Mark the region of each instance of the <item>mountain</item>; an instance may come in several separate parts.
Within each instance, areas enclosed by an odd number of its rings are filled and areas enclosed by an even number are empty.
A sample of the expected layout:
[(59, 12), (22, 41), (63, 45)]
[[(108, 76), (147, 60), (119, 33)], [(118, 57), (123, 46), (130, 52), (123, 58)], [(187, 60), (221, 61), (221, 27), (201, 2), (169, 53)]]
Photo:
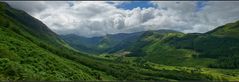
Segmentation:
[[(148, 33), (143, 35), (141, 39), (133, 44), (129, 50), (132, 53), (127, 56), (142, 56), (143, 54), (144, 59), (145, 59), (152, 62), (157, 63), (169, 65), (190, 66), (202, 66), (206, 67), (227, 68), (234, 69), (239, 67), (239, 63), (237, 59), (239, 55), (239, 40), (238, 36), (239, 30), (239, 21), (236, 21), (238, 22), (226, 24), (206, 33), (201, 33), (203, 34), (197, 33), (186, 34), (180, 33), (172, 33), (166, 34)], [(176, 62), (181, 62), (179, 63), (174, 63)]]
[[(93, 37), (89, 38), (75, 35), (73, 34), (65, 35), (61, 35), (62, 39), (72, 46), (73, 47), (78, 50), (81, 51), (88, 53), (100, 53), (113, 52), (122, 49), (121, 45), (118, 44), (126, 45), (123, 47), (126, 47), (129, 42), (134, 42), (142, 33), (143, 32), (137, 32), (135, 33), (126, 33), (112, 34), (108, 34), (104, 36), (98, 37)], [(126, 42), (127, 40), (128, 42)]]
[(69, 49), (67, 45), (60, 39), (58, 35), (57, 35), (49, 29), (43, 23), (36, 19), (32, 17), (23, 11), (18, 10), (11, 8), (8, 4), (1, 2), (0, 5), (0, 63), (0, 79), (3, 80), (70, 80), (74, 79), (85, 80), (96, 79), (96, 77), (93, 77), (88, 70), (91, 70), (91, 68), (85, 66), (68, 59), (70, 55), (73, 56), (73, 50)]
[[(239, 50), (239, 40), (238, 36), (239, 30), (239, 21), (235, 21), (237, 22), (227, 24), (219, 27), (213, 30), (203, 34), (195, 35), (189, 34), (182, 38), (178, 38), (174, 40), (173, 40), (169, 43), (171, 44), (178, 48), (181, 48), (193, 50), (199, 53), (199, 57), (217, 59), (217, 62), (213, 64), (210, 65), (210, 67), (229, 68), (237, 68), (239, 67), (238, 63), (239, 63), (236, 59), (238, 58)], [(187, 44), (190, 43), (192, 44)]]
[(96, 45), (99, 44), (102, 38), (103, 37), (98, 37), (88, 38), (79, 36), (72, 34), (68, 34), (70, 35), (61, 35), (61, 38), (65, 40), (65, 42), (66, 42), (71, 46), (80, 51), (89, 52), (95, 53), (100, 51), (97, 51), (94, 47), (98, 46)]
[(211, 35), (218, 36), (222, 36), (223, 38), (223, 36), (227, 37), (238, 38), (239, 33), (238, 30), (239, 32), (239, 27), (237, 26), (239, 26), (238, 23), (239, 25), (239, 21), (238, 21), (234, 23), (229, 23), (225, 25), (219, 27), (211, 31), (210, 31), (206, 33)]
[(106, 81), (125, 80), (152, 80), (156, 81), (161, 80), (167, 81), (184, 80), (225, 80), (238, 80), (238, 77), (235, 75), (239, 72), (234, 73), (222, 70), (222, 72), (214, 71), (214, 69), (206, 68), (182, 67), (170, 66), (162, 65), (146, 61), (142, 58), (127, 58), (121, 57), (103, 58), (99, 56), (94, 56), (86, 54), (81, 53), (79, 50), (75, 50), (62, 40), (58, 35), (53, 32), (45, 25), (40, 21), (29, 15), (23, 11), (12, 8), (6, 3), (0, 2), (0, 80), (51, 80), (55, 81), (84, 80), (89, 80), (93, 81), (102, 80)]
[[(83, 51), (87, 53), (98, 53), (96, 54), (103, 53), (114, 53), (118, 51), (120, 51), (126, 49), (134, 43), (145, 33), (150, 32), (148, 31), (141, 31), (143, 32), (128, 33), (110, 34), (104, 35), (106, 36), (97, 37), (93, 37), (89, 38), (75, 35), (73, 34), (65, 35), (61, 35), (62, 39), (68, 43), (69, 44), (76, 49), (80, 51)], [(158, 30), (153, 32), (158, 32), (164, 34), (169, 33), (173, 33), (177, 31), (167, 30)]]
[[(178, 80), (182, 79), (187, 80), (194, 79), (215, 80), (215, 78), (211, 75), (200, 73), (189, 73), (186, 71), (180, 69), (182, 68), (174, 68), (169, 70), (165, 69), (157, 68), (147, 68), (140, 66), (136, 62), (132, 62), (131, 64), (125, 63), (120, 60), (112, 60), (99, 58), (86, 55), (74, 50), (66, 44), (53, 32), (46, 27), (43, 23), (36, 19), (32, 17), (23, 11), (18, 10), (11, 8), (8, 4), (1, 2), (0, 5), (0, 68), (0, 80), (66, 80), (64, 81), (71, 80)], [(219, 76), (225, 80), (229, 78)], [(24, 20), (25, 16), (28, 20)], [(146, 65), (151, 66), (151, 63)], [(130, 65), (132, 64), (137, 64), (138, 65)], [(182, 70), (179, 72), (176, 70)]]
[[(63, 37), (65, 41), (75, 48), (81, 51), (87, 51), (85, 52), (92, 53), (92, 51), (99, 53), (106, 53), (123, 54), (129, 57), (142, 57), (148, 61), (160, 64), (170, 65), (183, 66), (193, 66), (206, 67), (223, 68), (227, 68), (234, 69), (239, 67), (236, 58), (238, 58), (239, 44), (239, 40), (238, 35), (239, 31), (238, 26), (238, 21), (234, 23), (230, 23), (226, 24), (206, 33), (192, 33), (186, 34), (174, 31), (169, 30), (147, 31), (135, 33), (107, 35), (102, 37), (98, 37), (88, 38), (87, 39), (93, 42), (93, 46), (91, 45), (92, 43), (84, 43), (85, 41), (78, 41), (78, 39), (82, 39), (84, 37), (72, 37), (72, 35), (65, 35), (72, 38), (71, 40)], [(91, 48), (86, 49), (82, 50), (82, 46), (91, 46)], [(82, 43), (81, 47), (75, 46)], [(99, 38), (95, 41), (94, 38)], [(174, 63), (176, 62), (182, 62), (180, 63)]]

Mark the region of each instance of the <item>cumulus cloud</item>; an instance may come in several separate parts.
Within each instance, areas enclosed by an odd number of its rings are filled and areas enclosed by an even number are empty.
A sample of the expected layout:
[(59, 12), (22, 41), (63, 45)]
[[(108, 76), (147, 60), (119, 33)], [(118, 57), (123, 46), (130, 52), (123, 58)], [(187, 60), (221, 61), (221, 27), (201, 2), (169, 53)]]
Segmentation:
[(168, 1), (151, 1), (156, 7), (142, 8), (138, 7), (131, 10), (126, 10), (115, 7), (124, 3), (129, 3), (129, 1), (75, 1), (59, 1), (55, 2), (47, 1), (8, 1), (8, 3), (15, 8), (21, 9), (27, 12), (31, 15), (42, 21), (51, 29), (55, 32), (59, 34), (75, 34), (88, 37), (95, 36), (99, 36), (107, 34), (121, 33), (143, 31), (147, 30), (170, 29), (179, 31), (187, 33), (192, 32), (206, 32), (216, 27), (224, 24), (230, 22), (238, 20), (239, 18), (238, 13), (239, 15), (239, 2), (232, 2), (234, 1), (226, 2), (219, 1), (221, 2), (212, 1), (204, 2), (202, 7), (198, 2), (194, 1), (184, 1), (178, 2)]
[[(175, 24), (171, 26), (173, 30), (174, 29), (184, 32), (188, 33), (189, 32), (206, 32), (213, 29), (218, 26), (222, 25), (226, 23), (233, 22), (237, 20), (239, 20), (239, 15), (238, 17), (239, 11), (238, 6), (239, 8), (239, 2), (227, 1), (211, 1), (205, 2), (203, 7), (201, 7), (200, 11), (197, 11), (197, 8), (199, 4), (195, 1), (191, 1), (175, 2), (167, 2), (163, 1), (161, 2), (157, 2), (153, 3), (156, 4), (158, 8), (165, 9), (163, 13), (163, 16), (165, 16), (165, 20), (163, 20), (164, 24), (168, 23), (168, 24)], [(154, 22), (161, 21), (159, 20), (158, 20)], [(168, 25), (169, 27), (166, 28), (170, 28), (170, 26), (170, 25)]]

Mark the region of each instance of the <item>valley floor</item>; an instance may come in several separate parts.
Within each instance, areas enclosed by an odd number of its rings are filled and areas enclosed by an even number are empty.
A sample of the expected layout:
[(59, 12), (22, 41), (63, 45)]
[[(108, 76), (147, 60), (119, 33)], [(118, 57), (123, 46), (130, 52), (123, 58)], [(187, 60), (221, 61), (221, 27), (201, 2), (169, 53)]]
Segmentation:
[[(204, 54), (207, 52), (213, 52), (206, 50), (215, 47), (214, 43), (217, 42), (223, 43), (226, 39), (230, 45), (224, 44), (225, 47), (218, 49), (213, 49), (215, 50), (213, 54), (221, 54), (216, 51), (221, 51), (228, 48), (230, 51), (234, 51), (234, 54), (229, 57), (223, 57), (228, 55), (228, 53), (221, 53), (222, 56), (220, 65), (212, 58), (206, 57), (198, 59), (196, 51), (193, 51), (189, 49), (179, 49), (175, 47), (183, 47), (190, 48), (192, 45), (180, 43), (184, 46), (176, 45), (173, 48), (168, 45), (178, 44), (178, 40), (184, 41), (191, 41), (191, 35), (187, 35), (181, 40), (181, 34), (171, 34), (161, 35), (161, 33), (156, 32), (147, 32), (145, 38), (139, 39), (138, 45), (133, 45), (132, 48), (138, 54), (146, 53), (146, 56), (128, 57), (124, 55), (114, 54), (105, 54), (95, 55), (83, 53), (72, 48), (66, 43), (56, 34), (50, 30), (40, 21), (32, 17), (23, 11), (17, 10), (2, 2), (0, 2), (0, 80), (29, 80), (72, 81), (76, 80), (99, 81), (120, 81), (131, 80), (173, 81), (183, 80), (189, 81), (193, 80), (198, 81), (239, 81), (239, 69), (238, 60), (239, 56), (237, 56), (239, 52), (236, 52), (239, 44), (237, 39), (227, 39), (215, 38), (211, 39), (213, 36), (202, 36), (197, 38), (199, 43), (204, 43), (204, 40), (209, 40), (208, 45), (212, 45), (206, 48), (203, 56), (211, 56), (211, 54)], [(226, 69), (208, 68), (207, 64), (215, 63), (215, 67)], [(165, 46), (164, 41), (169, 42), (170, 39), (175, 40)], [(153, 44), (146, 46), (140, 44), (144, 44), (149, 43)], [(227, 69), (225, 68), (236, 68), (234, 69)], [(201, 49), (200, 45), (197, 49)], [(226, 64), (230, 62), (230, 66)], [(232, 59), (234, 61), (227, 61)], [(189, 43), (191, 42), (184, 42)]]
[[(183, 66), (183, 64), (173, 65), (166, 65), (154, 63), (151, 62), (143, 59), (144, 58), (134, 57), (125, 57), (114, 54), (115, 55), (109, 54), (103, 54), (95, 56), (96, 57), (108, 60), (122, 63), (127, 64), (133, 66), (140, 67), (144, 69), (148, 69), (160, 71), (168, 71), (169, 74), (171, 71), (175, 71), (173, 75), (177, 76), (180, 76), (185, 77), (180, 73), (184, 72), (188, 73), (192, 75), (197, 74), (201, 74), (203, 76), (207, 76), (209, 78), (213, 79), (217, 81), (222, 80), (234, 81), (238, 81), (239, 79), (239, 69), (224, 69), (214, 68), (210, 68), (203, 66), (196, 65), (192, 66), (192, 65), (187, 66)], [(186, 78), (188, 77), (188, 79), (194, 79), (191, 77), (185, 76)], [(194, 61), (193, 63), (195, 63)], [(175, 76), (171, 76), (173, 77)]]

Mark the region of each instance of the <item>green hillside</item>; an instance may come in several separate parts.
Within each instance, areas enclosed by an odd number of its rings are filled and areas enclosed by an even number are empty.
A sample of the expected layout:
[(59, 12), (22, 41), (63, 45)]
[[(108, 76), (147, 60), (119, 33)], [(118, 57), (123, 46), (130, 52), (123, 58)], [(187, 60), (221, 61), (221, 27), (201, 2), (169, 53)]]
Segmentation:
[(130, 44), (134, 43), (140, 37), (143, 32), (137, 32), (135, 33), (126, 33), (112, 34), (108, 34), (104, 36), (90, 37), (84, 37), (72, 34), (66, 35), (61, 35), (61, 38), (69, 44), (69, 45), (78, 50), (81, 51), (92, 54), (109, 53), (113, 53), (123, 49), (126, 47), (130, 46)]
[(239, 26), (238, 28), (239, 24), (239, 21), (238, 21), (234, 23), (229, 23), (225, 25), (219, 27), (207, 33), (208, 34), (217, 36), (226, 37), (238, 38), (239, 34)]
[[(85, 80), (98, 79), (91, 74), (95, 74), (94, 71), (90, 71), (92, 69), (83, 65), (61, 57), (65, 54), (71, 54), (69, 49), (65, 46), (66, 44), (60, 40), (56, 34), (51, 31), (41, 22), (22, 11), (17, 10), (13, 9), (4, 3), (0, 3), (0, 40), (0, 66), (1, 64), (0, 72), (1, 72), (0, 76), (2, 80), (8, 80), (6, 79), (15, 80), (25, 79), (32, 80), (41, 80), (45, 79), (52, 80), (70, 80), (74, 79)], [(28, 17), (25, 24), (22, 20), (26, 18), (20, 18), (23, 17)], [(34, 27), (30, 27), (32, 23)], [(56, 56), (60, 54), (62, 56)]]
[[(193, 50), (199, 53), (200, 53), (199, 56), (201, 58), (208, 58), (217, 59), (217, 62), (213, 64), (209, 65), (210, 67), (229, 68), (238, 68), (238, 63), (239, 63), (236, 59), (238, 58), (239, 54), (239, 40), (238, 36), (239, 30), (239, 23), (237, 20), (237, 22), (224, 25), (217, 28), (216, 29), (204, 34), (195, 35), (189, 34), (185, 36), (182, 38), (177, 38), (173, 40), (172, 40), (168, 43), (178, 48), (183, 49), (181, 48), (186, 49)], [(189, 44), (190, 43), (192, 44)]]
[[(197, 33), (192, 34), (174, 33), (162, 34), (153, 32), (144, 34), (141, 39), (128, 49), (132, 53), (128, 55), (131, 56), (142, 56), (149, 61), (162, 64), (170, 65), (191, 66), (215, 67), (220, 68), (238, 68), (238, 63), (239, 63), (237, 59), (239, 55), (239, 39), (237, 35), (238, 35), (239, 31), (238, 26), (239, 28), (239, 23), (238, 21), (234, 23), (230, 23), (223, 26), (221, 26), (207, 33), (201, 34), (195, 34)], [(176, 63), (179, 62), (181, 63)]]
[[(143, 57), (147, 60), (152, 62), (161, 64), (170, 65), (189, 66), (199, 66), (200, 68), (201, 64), (203, 66), (207, 66), (207, 64), (212, 62), (215, 60), (212, 60), (204, 58), (198, 58), (196, 57), (200, 54), (192, 50), (184, 49), (178, 49), (175, 47), (168, 44), (166, 44), (172, 40), (172, 39), (177, 38), (181, 38), (185, 36), (185, 34), (181, 33), (171, 33), (163, 34), (156, 32), (148, 32), (143, 35), (141, 39), (128, 49), (128, 50), (132, 52), (127, 56), (134, 56), (138, 57), (139, 56)], [(208, 60), (210, 61), (207, 61)]]
[[(36, 19), (32, 17), (23, 11), (17, 10), (12, 8), (8, 5), (6, 3), (0, 2), (0, 80), (53, 80), (57, 81), (80, 80), (87, 80), (91, 81), (102, 80), (106, 81), (125, 80), (156, 80), (154, 81), (163, 80), (169, 81), (182, 80), (202, 80), (206, 81), (211, 80), (217, 81), (222, 80), (226, 81), (227, 80), (239, 80), (238, 70), (228, 70), (207, 68), (203, 68), (182, 66), (170, 66), (157, 64), (144, 59), (143, 57), (129, 57), (107, 56), (104, 57), (87, 55), (75, 50), (58, 37), (59, 36), (47, 28), (43, 23)], [(169, 35), (166, 37), (175, 36), (173, 35)], [(152, 50), (149, 47), (148, 51)], [(192, 52), (186, 51), (184, 51), (190, 53)]]
[[(105, 35), (105, 36), (90, 37), (85, 37), (72, 34), (65, 35), (61, 35), (61, 38), (69, 44), (69, 45), (78, 50), (81, 51), (92, 54), (110, 53), (114, 53), (125, 50), (126, 49), (139, 40), (144, 33), (150, 32), (152, 31), (141, 31), (143, 32), (128, 33), (110, 34)], [(169, 33), (177, 33), (177, 31), (170, 30), (166, 30), (160, 29), (162, 30), (158, 30), (154, 31), (162, 34)]]

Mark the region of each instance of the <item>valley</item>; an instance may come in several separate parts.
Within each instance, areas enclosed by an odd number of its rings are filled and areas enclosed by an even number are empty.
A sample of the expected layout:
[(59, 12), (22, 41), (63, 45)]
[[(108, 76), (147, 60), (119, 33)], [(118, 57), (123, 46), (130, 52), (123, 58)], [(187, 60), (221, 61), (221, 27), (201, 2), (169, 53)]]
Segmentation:
[(6, 81), (7, 80), (31, 80), (70, 81), (74, 80), (79, 81), (85, 80), (92, 81), (123, 81), (127, 80), (152, 81), (189, 81), (193, 80), (208, 81), (239, 81), (239, 61), (237, 60), (239, 57), (239, 21), (223, 25), (211, 31), (204, 33), (191, 33), (187, 34), (171, 30), (155, 30), (131, 33), (111, 34), (100, 37), (93, 37), (89, 38), (71, 34), (69, 35), (59, 35), (50, 30), (45, 24), (21, 10), (14, 9), (6, 3), (0, 1), (0, 80)]

